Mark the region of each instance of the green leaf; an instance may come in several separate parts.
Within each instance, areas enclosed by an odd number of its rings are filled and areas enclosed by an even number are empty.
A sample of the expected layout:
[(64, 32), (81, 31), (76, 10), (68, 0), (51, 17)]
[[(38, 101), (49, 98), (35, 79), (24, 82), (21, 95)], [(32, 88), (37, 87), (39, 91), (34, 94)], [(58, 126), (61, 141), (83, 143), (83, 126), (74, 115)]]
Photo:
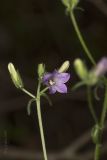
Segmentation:
[(100, 97), (98, 95), (98, 86), (96, 86), (94, 90), (94, 95), (96, 100), (99, 101), (100, 101)]
[(29, 116), (31, 113), (31, 107), (32, 103), (36, 101), (36, 99), (32, 98), (34, 99), (29, 100), (27, 107), (27, 112)]

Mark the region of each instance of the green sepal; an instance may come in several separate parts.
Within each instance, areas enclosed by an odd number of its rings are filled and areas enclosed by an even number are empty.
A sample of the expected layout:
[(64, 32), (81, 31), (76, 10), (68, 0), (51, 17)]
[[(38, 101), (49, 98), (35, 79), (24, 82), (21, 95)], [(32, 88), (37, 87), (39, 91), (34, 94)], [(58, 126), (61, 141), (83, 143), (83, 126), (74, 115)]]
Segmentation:
[(68, 12), (72, 10), (78, 5), (79, 1), (80, 0), (61, 0), (63, 4), (64, 6), (65, 4), (65, 8), (66, 7)]
[(79, 0), (72, 0), (71, 3), (72, 9), (76, 8), (77, 4), (78, 6)]
[(97, 123), (92, 129), (91, 135), (92, 137), (93, 142), (96, 144), (98, 144), (101, 140), (101, 129)]
[(91, 86), (96, 85), (98, 83), (99, 79), (95, 74), (93, 71), (90, 71), (88, 75), (87, 84)]
[(100, 98), (98, 94), (98, 86), (96, 86), (94, 90), (94, 96), (97, 101), (100, 101)]
[(29, 116), (31, 113), (31, 107), (32, 103), (36, 101), (36, 99), (32, 98), (34, 99), (29, 100), (29, 101), (27, 105), (27, 112)]

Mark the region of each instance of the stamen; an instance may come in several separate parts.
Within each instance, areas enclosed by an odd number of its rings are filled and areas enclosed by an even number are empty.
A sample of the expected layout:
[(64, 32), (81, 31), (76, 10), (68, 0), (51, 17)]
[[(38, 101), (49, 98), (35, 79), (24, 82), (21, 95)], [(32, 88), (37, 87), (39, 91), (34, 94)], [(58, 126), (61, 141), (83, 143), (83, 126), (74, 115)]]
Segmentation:
[(49, 83), (51, 86), (55, 84), (56, 83), (52, 80), (49, 80)]

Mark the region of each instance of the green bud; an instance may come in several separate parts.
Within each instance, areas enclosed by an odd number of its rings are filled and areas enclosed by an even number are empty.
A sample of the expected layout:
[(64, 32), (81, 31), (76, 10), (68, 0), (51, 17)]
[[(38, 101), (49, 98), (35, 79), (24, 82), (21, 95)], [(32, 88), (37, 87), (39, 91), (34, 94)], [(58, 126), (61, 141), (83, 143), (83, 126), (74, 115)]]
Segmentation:
[(61, 66), (58, 71), (60, 73), (66, 72), (68, 69), (70, 65), (70, 62), (69, 61), (65, 61)]
[(8, 64), (8, 69), (12, 80), (14, 84), (17, 88), (21, 88), (20, 89), (24, 87), (21, 77), (18, 71), (17, 72), (13, 64), (11, 63)]
[(81, 78), (79, 79), (86, 80), (88, 76), (88, 71), (86, 67), (86, 66), (81, 59), (76, 59), (74, 62), (74, 67), (78, 76)]
[(45, 72), (45, 65), (41, 63), (42, 64), (38, 64), (38, 76), (41, 77), (42, 77), (42, 76)]
[(79, 2), (79, 0), (62, 0), (62, 3), (66, 6), (68, 11), (70, 11), (74, 9), (77, 5)]

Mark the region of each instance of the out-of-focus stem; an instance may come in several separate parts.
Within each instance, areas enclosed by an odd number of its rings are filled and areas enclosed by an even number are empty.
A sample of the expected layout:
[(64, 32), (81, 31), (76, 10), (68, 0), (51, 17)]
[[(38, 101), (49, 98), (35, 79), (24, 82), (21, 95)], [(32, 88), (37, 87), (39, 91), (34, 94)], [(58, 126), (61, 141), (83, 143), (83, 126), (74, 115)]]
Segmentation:
[(93, 65), (96, 65), (96, 63), (93, 57), (92, 56), (92, 55), (87, 46), (84, 40), (79, 28), (75, 18), (75, 16), (72, 10), (70, 13), (70, 17), (72, 21), (75, 31), (82, 46), (87, 56)]
[(90, 111), (94, 120), (96, 124), (98, 124), (98, 120), (93, 107), (92, 100), (92, 96), (91, 89), (88, 85), (87, 90), (88, 102)]

